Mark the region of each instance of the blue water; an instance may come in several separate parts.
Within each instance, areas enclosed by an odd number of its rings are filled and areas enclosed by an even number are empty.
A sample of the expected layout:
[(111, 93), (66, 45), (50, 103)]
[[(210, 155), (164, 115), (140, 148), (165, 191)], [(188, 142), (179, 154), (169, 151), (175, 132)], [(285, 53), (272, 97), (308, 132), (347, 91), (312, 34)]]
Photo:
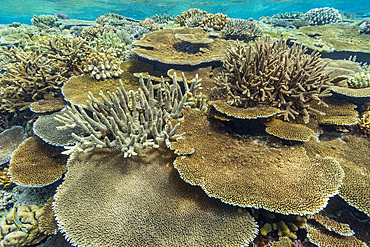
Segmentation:
[(230, 17), (247, 19), (251, 17), (257, 19), (262, 16), (272, 16), (273, 14), (294, 11), (306, 12), (310, 9), (320, 7), (332, 7), (342, 11), (354, 12), (365, 11), (370, 12), (370, 0), (359, 0), (355, 1), (347, 0), (333, 0), (329, 1), (309, 0), (297, 0), (293, 1), (287, 0), (212, 0), (200, 0), (196, 1), (184, 0), (166, 0), (162, 1), (156, 0), (90, 0), (1, 0), (0, 9), (0, 23), (7, 24), (16, 21), (23, 23), (29, 24), (33, 15), (50, 14), (54, 14), (60, 12), (69, 15), (69, 18), (88, 20), (94, 20), (101, 15), (108, 13), (116, 13), (136, 19), (144, 19), (158, 13), (161, 14), (166, 13), (176, 15), (191, 8), (198, 8), (206, 11), (210, 13), (222, 13), (226, 14)]

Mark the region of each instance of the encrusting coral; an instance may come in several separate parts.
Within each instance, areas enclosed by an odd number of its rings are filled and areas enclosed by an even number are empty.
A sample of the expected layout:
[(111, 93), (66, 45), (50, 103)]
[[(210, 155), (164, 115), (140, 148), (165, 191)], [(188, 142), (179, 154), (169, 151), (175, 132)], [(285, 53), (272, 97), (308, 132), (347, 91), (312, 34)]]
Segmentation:
[[(14, 212), (15, 208), (12, 209), (3, 220), (0, 225), (1, 230), (0, 239), (0, 246), (5, 247), (19, 247), (32, 245), (41, 242), (46, 236), (39, 231), (38, 225), (40, 217), (43, 213), (43, 209), (36, 205), (26, 206), (18, 207), (17, 212)], [(14, 213), (22, 226), (26, 228), (22, 232), (16, 225), (14, 219)]]
[(172, 165), (175, 155), (168, 149), (162, 147), (158, 149), (149, 148), (138, 151), (138, 155), (125, 158), (123, 153), (114, 149), (96, 149), (88, 153), (73, 153), (68, 162), (68, 170), (65, 181), (58, 189), (54, 199), (53, 207), (60, 230), (64, 233), (67, 240), (77, 246), (108, 246), (112, 247), (135, 246), (246, 246), (254, 239), (258, 232), (258, 226), (247, 210), (222, 203), (218, 200), (209, 197), (198, 187), (190, 185), (182, 180)]
[(246, 47), (238, 42), (235, 45), (228, 48), (224, 62), (224, 71), (219, 77), (216, 82), (220, 88), (225, 90), (226, 97), (225, 101), (232, 106), (240, 108), (246, 108), (250, 106), (266, 105), (279, 108), (282, 111), (276, 115), (287, 121), (297, 120), (309, 123), (310, 114), (324, 114), (310, 106), (319, 104), (326, 105), (322, 98), (331, 95), (328, 88), (324, 89), (323, 86), (328, 82), (328, 74), (323, 72), (326, 64), (321, 63), (319, 54), (314, 52), (310, 55), (304, 55), (306, 49), (295, 45), (288, 47), (286, 43), (281, 40), (272, 42), (269, 36), (265, 36), (254, 43)]
[(180, 86), (177, 82), (176, 77), (173, 78), (173, 84), (170, 85), (162, 80), (159, 88), (154, 88), (150, 79), (145, 86), (143, 77), (139, 78), (140, 84), (140, 88), (136, 94), (133, 90), (127, 92), (121, 82), (120, 87), (113, 93), (107, 92), (109, 99), (102, 93), (99, 94), (104, 103), (102, 103), (98, 100), (90, 93), (89, 98), (92, 101), (87, 103), (87, 109), (92, 112), (92, 117), (88, 115), (84, 108), (79, 106), (77, 111), (75, 106), (68, 107), (68, 112), (62, 116), (58, 115), (57, 119), (66, 125), (58, 128), (74, 128), (76, 125), (83, 129), (87, 136), (79, 136), (73, 133), (72, 136), (77, 140), (77, 144), (71, 147), (66, 146), (68, 150), (63, 153), (69, 154), (75, 151), (87, 152), (95, 148), (113, 147), (123, 152), (125, 157), (137, 154), (134, 149), (143, 149), (147, 147), (157, 147), (160, 142), (165, 142), (168, 146), (171, 139), (175, 139), (181, 136), (177, 134), (178, 124), (173, 126), (167, 122), (169, 118), (178, 118), (182, 116), (181, 112), (188, 100), (199, 86), (199, 81), (197, 77), (194, 78), (189, 89), (185, 76), (183, 76), (185, 88), (184, 95), (182, 92)]

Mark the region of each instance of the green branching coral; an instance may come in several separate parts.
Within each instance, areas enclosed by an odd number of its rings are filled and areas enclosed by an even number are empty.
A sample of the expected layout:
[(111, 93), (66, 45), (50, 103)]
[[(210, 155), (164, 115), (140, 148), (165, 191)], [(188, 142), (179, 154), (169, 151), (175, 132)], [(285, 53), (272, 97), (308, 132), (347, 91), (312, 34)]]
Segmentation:
[(233, 107), (246, 108), (250, 106), (263, 105), (274, 106), (282, 111), (276, 115), (281, 117), (286, 121), (296, 120), (308, 123), (310, 114), (325, 114), (311, 107), (312, 104), (320, 104), (327, 105), (322, 100), (323, 97), (330, 96), (329, 89), (323, 89), (323, 86), (328, 83), (328, 74), (323, 72), (326, 65), (321, 62), (319, 53), (314, 52), (310, 55), (304, 54), (306, 49), (301, 46), (296, 46), (288, 47), (285, 41), (271, 41), (268, 35), (251, 44), (246, 47), (239, 42), (227, 49), (226, 58), (224, 61), (224, 72), (217, 78), (216, 82), (222, 90), (226, 91), (226, 102)]
[(182, 94), (180, 86), (177, 82), (176, 77), (174, 77), (172, 86), (162, 80), (160, 87), (155, 89), (149, 79), (145, 86), (142, 75), (140, 81), (140, 88), (138, 92), (131, 91), (127, 93), (122, 84), (114, 93), (108, 93), (109, 99), (102, 93), (99, 94), (104, 103), (102, 103), (98, 100), (90, 93), (87, 109), (92, 112), (92, 118), (82, 106), (77, 109), (72, 105), (64, 115), (57, 118), (60, 122), (66, 124), (60, 128), (73, 128), (77, 125), (84, 130), (87, 135), (85, 136), (71, 135), (79, 142), (74, 146), (68, 147), (64, 154), (69, 154), (75, 151), (83, 152), (87, 152), (96, 148), (113, 147), (123, 152), (125, 157), (133, 155), (136, 155), (135, 149), (143, 149), (147, 147), (159, 147), (159, 142), (165, 142), (168, 147), (170, 141), (182, 135), (177, 135), (178, 125), (173, 126), (166, 121), (170, 118), (179, 118), (183, 107), (187, 105), (188, 97), (194, 94), (199, 85), (197, 85), (199, 81), (197, 77), (193, 80), (190, 89), (184, 76), (185, 94)]

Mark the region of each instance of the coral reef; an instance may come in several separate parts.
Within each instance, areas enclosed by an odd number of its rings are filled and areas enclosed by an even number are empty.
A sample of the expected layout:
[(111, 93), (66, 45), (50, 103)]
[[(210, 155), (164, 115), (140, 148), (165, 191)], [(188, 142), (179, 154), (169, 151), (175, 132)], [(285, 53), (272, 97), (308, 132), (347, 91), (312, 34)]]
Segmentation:
[(3, 187), (12, 186), (14, 185), (11, 180), (11, 177), (8, 172), (8, 168), (6, 167), (1, 170), (0, 171), (0, 185), (5, 186)]
[(0, 164), (4, 164), (10, 160), (13, 153), (18, 147), (25, 139), (25, 132), (23, 127), (19, 126), (15, 126), (0, 133)]
[(193, 44), (188, 42), (184, 42), (176, 38), (175, 35), (183, 34), (192, 35), (198, 40), (202, 40), (204, 38), (209, 39), (209, 33), (200, 28), (183, 28), (179, 29), (165, 29), (146, 34), (144, 36), (141, 40), (132, 42), (136, 47), (131, 50), (139, 56), (149, 60), (156, 61), (167, 64), (192, 65), (197, 65), (208, 62), (219, 61), (225, 57), (225, 52), (226, 47), (234, 41), (227, 41), (220, 39), (214, 39), (214, 41), (201, 49), (197, 43)]
[(97, 23), (103, 26), (105, 25), (109, 25), (116, 26), (123, 25), (127, 23), (126, 19), (124, 16), (114, 13), (108, 13), (110, 14), (105, 14), (101, 16), (100, 16), (95, 20), (96, 22)]
[(120, 64), (112, 55), (105, 53), (95, 53), (95, 52), (89, 54), (84, 62), (82, 62), (82, 67), (84, 72), (89, 74), (94, 78), (97, 80), (104, 80), (108, 78), (115, 78), (120, 77), (120, 76), (123, 72), (120, 68)]
[[(201, 16), (201, 18), (202, 18), (207, 15), (207, 12), (199, 9), (193, 8), (194, 9), (190, 9), (181, 13), (181, 15), (176, 16), (175, 21), (177, 23), (181, 25), (179, 26), (186, 26), (186, 22), (191, 18), (193, 18), (196, 16)], [(202, 19), (198, 20), (201, 21)]]
[(57, 222), (56, 221), (52, 207), (52, 203), (55, 201), (51, 198), (52, 199), (49, 199), (47, 204), (43, 207), (43, 212), (39, 220), (39, 225), (38, 225), (41, 232), (47, 235), (52, 235), (57, 234), (58, 230)]
[(186, 132), (185, 139), (181, 139), (171, 142), (171, 149), (180, 156), (175, 160), (174, 165), (184, 180), (191, 184), (201, 186), (209, 196), (219, 198), (226, 203), (246, 207), (262, 208), (284, 214), (296, 214), (303, 215), (320, 211), (326, 206), (329, 197), (339, 192), (339, 187), (342, 183), (344, 173), (338, 162), (332, 158), (323, 156), (308, 156), (303, 148), (299, 146), (285, 146), (273, 139), (268, 138), (240, 138), (225, 133), (227, 128), (213, 124), (202, 111), (185, 108), (183, 112), (183, 120), (170, 120), (174, 126), (180, 122), (179, 133)]
[(139, 150), (138, 155), (125, 159), (123, 153), (114, 149), (98, 149), (88, 153), (73, 153), (68, 163), (69, 168), (64, 183), (58, 188), (53, 205), (59, 228), (73, 245), (84, 246), (109, 246), (113, 247), (130, 246), (237, 246), (248, 245), (254, 238), (258, 231), (257, 225), (247, 210), (222, 203), (205, 195), (199, 187), (192, 186), (182, 180), (172, 165), (174, 154), (167, 149), (149, 149)]
[(47, 28), (54, 27), (58, 26), (57, 22), (58, 18), (52, 15), (42, 15), (36, 16), (38, 15), (33, 15), (33, 17), (31, 20), (32, 25), (36, 26), (40, 28)]
[(324, 211), (319, 212), (319, 213), (309, 216), (309, 219), (312, 219), (319, 223), (319, 224), (323, 226), (328, 230), (336, 233), (342, 236), (353, 236), (355, 233), (350, 227), (348, 224), (341, 223), (334, 221), (334, 220), (327, 217)]
[(341, 21), (342, 18), (341, 15), (337, 9), (326, 7), (322, 8), (315, 8), (308, 11), (303, 15), (302, 19), (309, 22), (312, 25), (323, 25), (336, 23)]
[(304, 14), (301, 12), (297, 12), (291, 11), (293, 12), (287, 12), (283, 14), (281, 13), (275, 14), (271, 17), (273, 18), (278, 19), (298, 19), (302, 18)]
[(102, 26), (98, 24), (93, 24), (93, 25), (85, 27), (82, 31), (81, 33), (81, 37), (85, 39), (90, 41), (95, 39), (102, 35), (105, 32), (110, 32), (114, 33), (115, 28), (112, 26), (108, 25)]
[(96, 39), (94, 41), (94, 49), (99, 52), (104, 53), (108, 53), (108, 54), (113, 56), (118, 59), (122, 60), (125, 56), (129, 54), (128, 46), (126, 46), (132, 42), (132, 40), (127, 32), (123, 30), (117, 30), (117, 33), (107, 32), (103, 32), (103, 34)]
[(230, 22), (230, 18), (227, 17), (227, 15), (221, 13), (211, 14), (210, 13), (206, 15), (198, 25), (207, 30), (214, 30), (218, 31), (222, 30), (227, 24), (229, 20)]
[(22, 143), (14, 153), (10, 162), (9, 171), (12, 181), (18, 185), (36, 187), (41, 187), (53, 183), (60, 178), (66, 171), (66, 161), (67, 157), (61, 155), (62, 148), (52, 146), (47, 144), (37, 137), (29, 137)]
[(236, 19), (232, 18), (228, 20), (226, 25), (222, 30), (223, 35), (228, 39), (236, 39), (248, 41), (253, 40), (257, 38), (262, 36), (262, 32), (257, 24), (252, 20)]
[(49, 100), (47, 96), (44, 97), (47, 99), (43, 99), (36, 102), (30, 104), (30, 110), (35, 113), (46, 113), (55, 112), (63, 109), (64, 108), (65, 108), (67, 102), (62, 98), (50, 98)]
[(316, 138), (317, 138), (317, 133), (312, 129), (304, 125), (298, 124), (294, 124), (289, 122), (285, 122), (279, 119), (274, 118), (270, 118), (266, 124), (267, 127), (266, 127), (265, 131), (271, 135), (281, 138), (281, 139), (298, 141), (305, 142), (309, 141), (311, 137)]
[(62, 111), (51, 114), (46, 115), (42, 115), (34, 122), (33, 127), (33, 133), (39, 137), (44, 141), (49, 144), (55, 146), (64, 146), (74, 144), (76, 141), (71, 137), (72, 132), (79, 135), (83, 134), (83, 130), (77, 127), (65, 129), (60, 129), (56, 128), (63, 125), (55, 119), (58, 115), (62, 115), (67, 109), (63, 109)]
[(359, 118), (358, 123), (359, 128), (361, 131), (363, 133), (369, 136), (370, 136), (370, 111), (367, 111), (362, 114), (361, 118)]
[(138, 23), (142, 26), (149, 29), (151, 31), (155, 31), (159, 30), (159, 29), (158, 25), (154, 22), (155, 21), (149, 18), (146, 18), (144, 21), (142, 20)]
[(243, 108), (256, 105), (266, 105), (279, 108), (282, 111), (276, 115), (281, 117), (286, 121), (297, 120), (297, 121), (303, 120), (304, 124), (309, 122), (310, 115), (315, 114), (323, 114), (310, 106), (319, 104), (326, 105), (321, 99), (330, 95), (329, 90), (322, 87), (327, 84), (328, 78), (327, 73), (322, 73), (325, 66), (320, 60), (320, 56), (317, 52), (310, 55), (304, 55), (306, 49), (295, 45), (289, 48), (283, 40), (277, 41), (271, 41), (269, 36), (265, 36), (257, 41), (253, 44), (246, 47), (239, 42), (227, 49), (226, 58), (223, 62), (225, 71), (218, 77), (216, 82), (220, 88), (226, 90), (226, 102), (234, 107)]
[(38, 227), (38, 223), (41, 215), (42, 215), (43, 209), (35, 205), (29, 206), (23, 206), (18, 208), (17, 216), (19, 217), (19, 221), (27, 228), (27, 232), (19, 230), (14, 221), (13, 214), (14, 216), (14, 208), (9, 213), (6, 217), (1, 223), (0, 227), (1, 229), (0, 242), (0, 246), (9, 247), (18, 247), (27, 246), (39, 243), (41, 241), (45, 238), (45, 235), (40, 232)]
[(363, 88), (370, 87), (370, 73), (366, 73), (362, 72), (360, 73), (356, 73), (351, 77), (347, 79), (347, 83), (349, 88)]
[(161, 15), (163, 14), (156, 14), (150, 18), (156, 23), (159, 24), (169, 23), (167, 22), (173, 21), (175, 20), (175, 16), (170, 15), (172, 14), (168, 14), (164, 13), (166, 14)]
[(59, 19), (63, 19), (64, 20), (69, 19), (68, 15), (67, 14), (63, 14), (59, 12), (55, 14), (54, 13), (54, 17), (58, 18)]
[(57, 118), (66, 126), (58, 128), (73, 128), (77, 125), (84, 130), (87, 136), (83, 136), (71, 135), (79, 142), (71, 147), (65, 147), (69, 150), (62, 153), (69, 154), (75, 151), (82, 152), (87, 152), (96, 148), (113, 147), (123, 152), (125, 157), (129, 157), (136, 154), (135, 149), (144, 149), (148, 147), (158, 147), (160, 142), (164, 142), (169, 145), (170, 140), (182, 136), (177, 134), (178, 124), (173, 126), (167, 122), (169, 118), (180, 118), (182, 109), (186, 104), (189, 96), (193, 95), (198, 87), (199, 79), (196, 77), (189, 88), (185, 78), (183, 78), (186, 89), (183, 95), (175, 76), (171, 86), (167, 83), (162, 82), (159, 88), (154, 89), (150, 79), (145, 86), (142, 76), (140, 79), (140, 88), (138, 92), (130, 91), (127, 93), (121, 82), (119, 88), (113, 93), (107, 92), (109, 99), (101, 92), (100, 95), (104, 103), (97, 100), (90, 92), (89, 97), (90, 101), (87, 105), (87, 109), (93, 113), (93, 118), (89, 116), (82, 107), (78, 107), (78, 111), (74, 106), (68, 107), (68, 112)]

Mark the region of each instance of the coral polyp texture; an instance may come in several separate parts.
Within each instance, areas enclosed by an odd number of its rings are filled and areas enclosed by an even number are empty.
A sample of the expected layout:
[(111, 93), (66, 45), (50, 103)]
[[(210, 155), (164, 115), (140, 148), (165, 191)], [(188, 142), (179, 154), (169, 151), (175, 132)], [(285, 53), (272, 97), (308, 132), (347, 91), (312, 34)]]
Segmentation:
[(333, 8), (325, 7), (323, 8), (315, 8), (308, 11), (303, 15), (302, 19), (308, 22), (312, 25), (323, 25), (336, 23), (341, 21), (342, 17), (338, 10)]
[(370, 72), (365, 73), (363, 72), (359, 72), (361, 73), (356, 73), (351, 77), (347, 79), (347, 83), (349, 88), (366, 88), (370, 87)]
[(14, 153), (10, 162), (9, 172), (11, 175), (11, 180), (15, 183), (19, 185), (33, 187), (41, 187), (52, 183), (61, 178), (66, 171), (66, 157), (60, 154), (63, 149), (59, 147), (55, 147), (47, 144), (37, 137), (29, 137), (22, 143)]
[(309, 157), (301, 146), (288, 147), (274, 141), (269, 136), (265, 139), (253, 138), (239, 138), (225, 133), (225, 129), (209, 120), (205, 114), (198, 110), (186, 108), (183, 111), (183, 120), (170, 120), (174, 125), (180, 122), (179, 133), (186, 132), (185, 138), (171, 142), (171, 147), (179, 156), (173, 163), (183, 179), (191, 184), (201, 186), (209, 196), (219, 198), (226, 203), (246, 207), (262, 208), (284, 214), (297, 214), (301, 215), (318, 212), (326, 206), (329, 197), (338, 193), (344, 174), (343, 170), (337, 161), (330, 157), (320, 156)]
[(223, 29), (227, 24), (227, 22), (231, 19), (229, 18), (228, 18), (226, 14), (219, 13), (213, 14), (208, 13), (205, 17), (204, 17), (200, 23), (200, 26), (207, 30), (214, 30), (219, 31)]
[(221, 61), (225, 56), (225, 51), (228, 45), (233, 42), (215, 38), (213, 42), (210, 41), (209, 33), (200, 28), (178, 28), (174, 29), (164, 29), (146, 34), (144, 36), (141, 40), (132, 42), (135, 47), (131, 50), (140, 57), (153, 61), (157, 61), (161, 63), (179, 65), (198, 65), (202, 63), (217, 61)]
[(66, 125), (58, 128), (73, 128), (77, 126), (84, 130), (87, 135), (81, 136), (71, 133), (78, 143), (72, 147), (65, 147), (70, 149), (64, 153), (68, 154), (76, 151), (74, 150), (87, 152), (95, 148), (114, 147), (123, 152), (125, 157), (137, 154), (134, 149), (143, 149), (147, 147), (158, 147), (158, 144), (164, 141), (168, 146), (170, 140), (180, 137), (177, 133), (178, 125), (172, 125), (166, 121), (170, 118), (178, 118), (182, 116), (181, 112), (183, 107), (187, 104), (188, 98), (191, 97), (199, 86), (199, 81), (197, 77), (193, 79), (190, 89), (183, 75), (183, 80), (186, 87), (184, 94), (182, 92), (180, 86), (177, 81), (175, 76), (171, 85), (162, 81), (159, 88), (154, 89), (153, 85), (149, 79), (145, 85), (142, 75), (140, 80), (140, 88), (136, 94), (133, 90), (127, 92), (121, 82), (120, 87), (113, 93), (108, 92), (109, 99), (102, 93), (99, 94), (104, 103), (99, 102), (91, 93), (89, 97), (92, 102), (88, 102), (87, 109), (93, 113), (92, 117), (87, 114), (86, 110), (81, 107), (76, 108), (73, 104), (63, 116), (58, 115), (58, 120)]
[[(38, 226), (40, 217), (43, 213), (43, 209), (36, 205), (26, 206), (18, 207), (17, 212), (14, 212), (14, 208), (8, 213), (1, 223), (0, 228), (1, 228), (0, 237), (0, 246), (7, 247), (17, 247), (28, 246), (36, 244), (42, 241), (46, 236), (40, 232)], [(16, 225), (14, 218), (18, 219), (17, 225), (21, 224), (26, 230), (21, 231)], [(14, 217), (14, 213), (16, 216)]]
[(280, 117), (285, 121), (295, 121), (308, 123), (311, 114), (324, 114), (311, 106), (319, 104), (326, 106), (322, 98), (326, 97), (331, 95), (328, 88), (322, 88), (328, 81), (328, 74), (323, 72), (326, 64), (322, 63), (318, 53), (314, 52), (310, 55), (304, 54), (307, 49), (295, 45), (288, 47), (286, 43), (281, 40), (277, 41), (272, 41), (269, 36), (265, 36), (252, 44), (245, 46), (238, 42), (227, 49), (226, 58), (223, 62), (224, 66), (224, 71), (216, 80), (218, 87), (226, 91), (224, 100), (230, 105), (239, 108), (246, 108), (251, 106), (266, 105), (278, 108), (281, 112), (276, 115)]
[(179, 175), (172, 165), (175, 156), (170, 150), (162, 148), (158, 149), (149, 148), (144, 150), (139, 150), (137, 155), (125, 159), (123, 153), (114, 149), (97, 149), (88, 153), (73, 153), (68, 162), (68, 172), (62, 185), (58, 188), (53, 205), (59, 228), (64, 233), (67, 240), (76, 246), (108, 246), (113, 247), (134, 246), (247, 246), (257, 234), (258, 228), (256, 223), (247, 210), (224, 204), (214, 198), (210, 198), (198, 187), (192, 186), (180, 179)]
[(84, 72), (89, 74), (97, 80), (104, 80), (108, 78), (118, 78), (123, 72), (120, 68), (120, 63), (112, 56), (108, 54), (104, 53), (92, 53), (87, 56), (85, 61), (83, 62), (82, 63), (83, 70)]
[(0, 133), (0, 164), (4, 164), (10, 160), (13, 153), (18, 147), (25, 139), (24, 128), (20, 126), (16, 126), (14, 127), (6, 130)]

